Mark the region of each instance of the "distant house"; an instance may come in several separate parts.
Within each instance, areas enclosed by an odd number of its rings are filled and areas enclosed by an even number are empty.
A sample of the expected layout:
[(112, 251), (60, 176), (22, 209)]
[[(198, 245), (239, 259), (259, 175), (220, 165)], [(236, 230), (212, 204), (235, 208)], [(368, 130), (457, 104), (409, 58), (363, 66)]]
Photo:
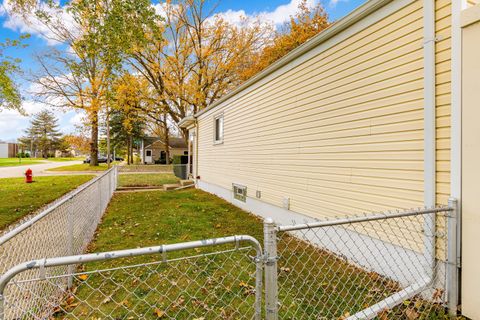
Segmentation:
[[(161, 138), (157, 137), (144, 137), (141, 142), (140, 154), (141, 162), (145, 164), (152, 164), (157, 163), (162, 164), (166, 163), (166, 158), (165, 143)], [(169, 148), (170, 158), (176, 155), (187, 155), (188, 153), (187, 144), (183, 138), (169, 137)]]
[(19, 149), (18, 144), (16, 143), (12, 143), (4, 142), (0, 141), (0, 158), (12, 158), (17, 156)]

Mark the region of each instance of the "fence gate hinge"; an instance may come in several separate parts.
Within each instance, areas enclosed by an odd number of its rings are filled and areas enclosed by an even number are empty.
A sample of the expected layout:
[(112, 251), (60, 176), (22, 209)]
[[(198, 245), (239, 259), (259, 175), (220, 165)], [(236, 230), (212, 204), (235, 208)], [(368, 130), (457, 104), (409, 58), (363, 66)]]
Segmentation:
[(272, 257), (264, 256), (263, 259), (265, 264), (267, 265), (271, 265), (275, 263), (279, 260), (279, 257), (278, 256)]

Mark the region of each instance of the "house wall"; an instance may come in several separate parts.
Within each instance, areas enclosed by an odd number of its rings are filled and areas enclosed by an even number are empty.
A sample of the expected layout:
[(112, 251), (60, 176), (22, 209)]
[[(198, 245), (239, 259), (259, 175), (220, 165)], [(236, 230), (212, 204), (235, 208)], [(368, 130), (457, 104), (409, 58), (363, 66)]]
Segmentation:
[[(320, 218), (354, 213), (420, 206), (423, 204), (423, 35), (423, 17), (422, 2), (396, 0), (252, 86), (198, 117), (198, 174), (202, 180), (230, 190), (232, 182), (248, 186), (250, 196), (254, 196), (256, 190), (262, 191), (261, 200), (281, 207), (286, 196), (290, 199), (290, 210)], [(450, 75), (450, 1), (436, 1), (436, 31), (441, 40), (436, 43), (437, 101), (437, 164), (436, 182), (437, 202), (446, 205), (449, 193)], [(213, 118), (219, 113), (224, 113), (224, 144), (213, 145)]]
[(9, 157), (8, 152), (9, 148), (8, 150), (8, 143), (0, 143), (0, 158), (7, 158)]
[[(165, 147), (163, 143), (159, 142), (154, 142), (153, 144), (149, 146), (145, 146), (145, 150), (152, 150), (152, 162), (159, 159), (162, 151), (165, 151)], [(189, 150), (186, 148), (170, 148), (170, 157), (172, 157), (176, 155), (184, 155), (184, 151), (185, 152)]]
[(8, 157), (16, 157), (18, 153), (18, 145), (15, 143), (8, 143)]
[(479, 193), (480, 169), (479, 165), (480, 153), (480, 128), (478, 124), (480, 117), (479, 99), (480, 85), (479, 79), (480, 71), (480, 3), (462, 12), (462, 65), (462, 196), (462, 313), (472, 319), (480, 319), (480, 297), (478, 293), (480, 285), (480, 275), (479, 271), (480, 259), (478, 252), (478, 245), (480, 241), (480, 202), (478, 201)]
[(467, 6), (470, 7), (474, 6), (475, 5), (480, 3), (480, 1), (478, 0), (467, 0)]

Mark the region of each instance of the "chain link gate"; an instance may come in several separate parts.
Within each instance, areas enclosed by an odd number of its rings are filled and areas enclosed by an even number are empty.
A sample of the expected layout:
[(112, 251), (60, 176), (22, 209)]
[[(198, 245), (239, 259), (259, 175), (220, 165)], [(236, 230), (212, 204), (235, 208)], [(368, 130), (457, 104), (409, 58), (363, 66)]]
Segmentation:
[[(260, 320), (262, 312), (262, 284), (263, 268), (262, 249), (260, 243), (249, 235), (234, 236), (135, 249), (29, 261), (18, 265), (6, 272), (0, 279), (0, 319), (17, 319), (21, 318), (36, 319), (64, 318), (69, 319), (99, 319), (105, 317), (111, 319), (244, 319)], [(118, 267), (102, 269), (102, 260), (119, 260)], [(198, 254), (197, 251), (209, 247), (222, 248), (222, 250)], [(236, 246), (233, 248), (223, 248), (228, 244)], [(68, 272), (70, 266), (74, 266), (74, 272)], [(241, 247), (240, 243), (249, 244)]]

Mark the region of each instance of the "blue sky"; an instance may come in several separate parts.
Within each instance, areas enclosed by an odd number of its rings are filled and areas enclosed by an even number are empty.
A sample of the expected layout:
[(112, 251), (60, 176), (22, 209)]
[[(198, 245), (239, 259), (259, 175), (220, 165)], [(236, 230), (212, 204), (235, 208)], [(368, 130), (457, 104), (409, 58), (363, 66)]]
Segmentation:
[[(35, 25), (27, 24), (19, 18), (9, 16), (4, 9), (9, 0), (0, 0), (2, 4), (0, 8), (0, 41), (7, 39), (16, 39), (23, 33), (30, 33), (31, 37), (25, 42), (29, 47), (20, 49), (11, 49), (6, 52), (8, 55), (22, 59), (21, 67), (26, 74), (35, 71), (35, 64), (32, 59), (32, 54), (44, 51), (54, 44), (46, 40), (42, 35), (43, 31), (36, 29)], [(286, 20), (296, 9), (300, 0), (220, 0), (219, 4), (216, 9), (217, 12), (222, 13), (227, 17), (234, 17), (240, 15), (252, 15), (261, 14), (269, 19), (279, 23)], [(1, 111), (0, 116), (0, 140), (13, 141), (22, 135), (29, 122), (29, 117), (22, 116), (14, 111)], [(364, 0), (321, 0), (332, 22), (344, 16), (366, 1)], [(63, 133), (73, 132), (74, 126), (80, 119), (81, 115), (74, 112), (56, 109), (54, 111), (59, 118), (60, 127)], [(24, 107), (31, 114), (37, 112), (42, 107), (25, 96)], [(27, 91), (30, 85), (26, 80), (18, 79), (23, 91)], [(306, 0), (310, 3), (315, 3), (320, 0)]]

